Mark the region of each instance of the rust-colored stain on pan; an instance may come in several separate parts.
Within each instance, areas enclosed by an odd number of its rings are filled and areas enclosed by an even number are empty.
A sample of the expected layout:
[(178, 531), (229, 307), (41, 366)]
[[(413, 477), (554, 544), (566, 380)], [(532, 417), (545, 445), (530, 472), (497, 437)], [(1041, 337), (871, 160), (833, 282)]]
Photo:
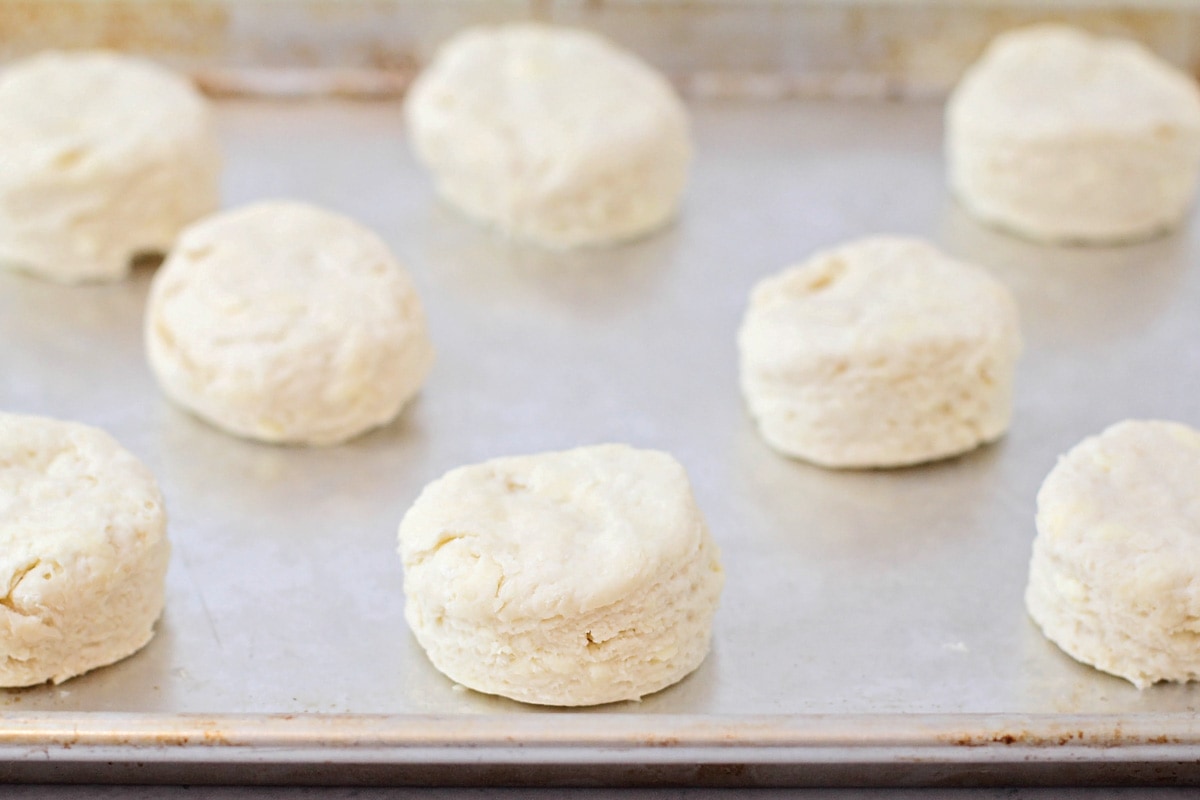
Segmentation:
[(995, 745), (1041, 747), (1072, 746), (1111, 748), (1135, 745), (1166, 745), (1183, 743), (1183, 739), (1165, 734), (1159, 734), (1147, 736), (1127, 734), (1119, 723), (1111, 727), (1088, 731), (1081, 728), (1057, 730), (1053, 729), (1037, 732), (1024, 729), (1003, 730), (958, 734), (942, 737), (943, 741), (956, 746), (967, 747), (979, 747)]

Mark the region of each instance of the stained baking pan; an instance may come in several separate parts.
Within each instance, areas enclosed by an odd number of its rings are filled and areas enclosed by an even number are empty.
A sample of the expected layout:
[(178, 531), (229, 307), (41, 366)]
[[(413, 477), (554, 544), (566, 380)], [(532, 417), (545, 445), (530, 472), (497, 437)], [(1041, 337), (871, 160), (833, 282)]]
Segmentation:
[[(439, 205), (408, 150), (398, 103), (383, 95), (374, 101), (227, 99), (217, 105), (226, 158), (224, 205), (271, 197), (296, 197), (349, 214), (378, 231), (409, 267), (426, 305), (439, 358), (424, 392), (395, 424), (330, 450), (277, 447), (231, 439), (169, 405), (157, 390), (143, 358), (140, 328), (150, 269), (114, 286), (65, 287), (0, 273), (0, 408), (94, 423), (110, 431), (158, 475), (167, 500), (174, 546), (165, 616), (148, 648), (119, 664), (62, 684), (0, 693), (0, 779), (257, 782), (848, 784), (1200, 781), (1200, 696), (1192, 685), (1143, 690), (1075, 663), (1041, 637), (1022, 605), (1037, 488), (1059, 453), (1117, 419), (1156, 417), (1200, 424), (1200, 219), (1164, 239), (1122, 248), (1056, 248), (1033, 245), (983, 228), (964, 216), (944, 190), (939, 102), (725, 97), (691, 100), (698, 156), (685, 207), (677, 223), (656, 235), (619, 248), (563, 254), (508, 243)], [(570, 712), (539, 709), (463, 691), (434, 671), (406, 630), (394, 529), (423, 484), (455, 466), (494, 456), (619, 440), (672, 452), (686, 465), (722, 552), (728, 578), (709, 660), (683, 683), (641, 701)], [(734, 335), (751, 284), (819, 247), (876, 231), (918, 235), (991, 270), (1019, 298), (1025, 339), (1012, 432), (997, 444), (943, 463), (894, 471), (831, 472), (778, 457), (759, 440), (737, 394)]]

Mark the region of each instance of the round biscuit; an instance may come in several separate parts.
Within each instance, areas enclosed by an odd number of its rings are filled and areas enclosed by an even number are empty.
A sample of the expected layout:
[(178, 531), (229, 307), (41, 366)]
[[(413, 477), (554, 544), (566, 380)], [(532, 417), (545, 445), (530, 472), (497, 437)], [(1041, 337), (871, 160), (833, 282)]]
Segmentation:
[(186, 79), (148, 61), (110, 52), (48, 52), (14, 64), (0, 73), (0, 264), (60, 283), (119, 280), (127, 275), (136, 256), (165, 252), (185, 225), (218, 208), (220, 160), (210, 107)]
[(1096, 37), (1061, 25), (1041, 25), (1009, 32), (995, 39), (979, 62), (968, 70), (946, 105), (946, 147), (949, 183), (962, 204), (979, 219), (1035, 240), (1074, 243), (1114, 243), (1151, 237), (1179, 224), (1190, 208), (1200, 176), (1200, 90), (1194, 80), (1133, 41)]
[(1029, 613), (1047, 637), (1073, 658), (1143, 687), (1159, 681), (1187, 682), (1200, 677), (1200, 431), (1173, 421), (1124, 421), (1082, 441), (1059, 459), (1038, 493), (1035, 537), (1025, 600)]
[(149, 362), (164, 393), (177, 404), (229, 433), (266, 442), (323, 445), (336, 444), (391, 421), (422, 385), (434, 358), (421, 304), (409, 277), (380, 238), (349, 218), (300, 203), (275, 201), (255, 204), (204, 219), (186, 229), (152, 282), (145, 319), (145, 339)]
[(557, 248), (608, 244), (642, 235), (663, 225), (674, 215), (685, 184), (691, 156), (689, 125), (684, 105), (664, 78), (632, 54), (589, 32), (538, 24), (525, 23), (464, 31), (446, 42), (413, 85), (405, 109), (416, 155), (431, 170), (439, 193), (452, 205), (514, 237)]
[(474, 690), (538, 705), (579, 706), (638, 699), (679, 681), (699, 666), (709, 650), (712, 621), (724, 580), (715, 545), (693, 497), (685, 471), (669, 454), (621, 445), (601, 445), (560, 452), (504, 458), (456, 469), (428, 485), (403, 519), (399, 532), (406, 600), (405, 619), (435, 667), (455, 681)]
[(0, 412), (0, 593), (0, 686), (17, 687), (64, 680), (127, 657), (147, 644), (163, 608), (169, 551), (164, 503), (154, 478), (139, 461), (104, 432), (82, 424)]
[(922, 241), (892, 237), (873, 237), (819, 252), (800, 265), (762, 280), (754, 289), (738, 335), (741, 387), (746, 404), (765, 441), (779, 452), (828, 467), (858, 468), (903, 466), (956, 455), (1001, 437), (1011, 420), (1014, 369), (1021, 346), (1017, 310), (1011, 292), (981, 269), (949, 258)]

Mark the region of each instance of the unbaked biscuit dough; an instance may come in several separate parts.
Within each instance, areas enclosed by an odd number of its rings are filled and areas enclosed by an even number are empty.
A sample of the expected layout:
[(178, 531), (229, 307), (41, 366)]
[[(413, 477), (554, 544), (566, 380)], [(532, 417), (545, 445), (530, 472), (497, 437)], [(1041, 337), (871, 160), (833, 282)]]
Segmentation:
[(0, 412), (0, 593), (0, 687), (20, 687), (51, 681), (56, 683), (126, 657), (147, 644), (164, 604), (164, 585), (169, 553), (163, 499), (152, 476), (140, 462), (105, 433), (85, 425)]
[(1200, 92), (1194, 80), (1132, 41), (1098, 38), (1064, 26), (1042, 25), (1003, 34), (992, 43), (981, 60), (967, 72), (948, 103), (946, 144), (950, 185), (965, 207), (982, 220), (1033, 239), (1055, 242), (1118, 242), (1154, 236), (1178, 224), (1188, 212), (1200, 175)]
[(764, 439), (776, 450), (823, 466), (856, 468), (902, 466), (955, 455), (1002, 436), (1011, 418), (1014, 369), (1020, 348), (1017, 308), (1009, 291), (982, 269), (953, 260), (922, 241), (892, 237), (873, 237), (819, 252), (802, 264), (763, 280), (754, 288), (738, 337), (742, 393)]
[(149, 361), (164, 393), (179, 405), (230, 433), (267, 442), (324, 445), (337, 443), (392, 420), (422, 384), (434, 359), (422, 307), (411, 281), (381, 238), (349, 218), (300, 203), (278, 201), (255, 204), (207, 218), (187, 228), (152, 282), (144, 330)]
[(1158, 681), (1192, 681), (1200, 676), (1200, 432), (1180, 423), (1161, 421), (1125, 421), (1083, 441), (1059, 459), (1038, 493), (1037, 525), (1026, 595), (1027, 609), (1046, 636), (1074, 658), (1143, 687)]
[(712, 621), (724, 580), (716, 547), (695, 502), (684, 469), (668, 454), (620, 445), (604, 445), (537, 455), (503, 458), (454, 470), (427, 486), (401, 522), (399, 538), (405, 573), (406, 619), (435, 668), (470, 689), (535, 704), (578, 706), (637, 699), (677, 682), (700, 665), (709, 649)]
[(142, 59), (105, 52), (50, 53), (15, 64), (0, 72), (0, 265), (63, 283), (119, 280), (128, 274), (132, 259), (139, 254), (165, 252), (183, 226), (218, 206), (220, 159), (209, 105), (185, 79)]
[(406, 107), (409, 130), (418, 157), (431, 171), (441, 196), (467, 214), (491, 224), (515, 238), (559, 248), (607, 244), (641, 235), (665, 224), (674, 215), (685, 184), (692, 152), (686, 109), (665, 79), (637, 58), (596, 35), (580, 30), (527, 23), (464, 31), (446, 42), (412, 87)]

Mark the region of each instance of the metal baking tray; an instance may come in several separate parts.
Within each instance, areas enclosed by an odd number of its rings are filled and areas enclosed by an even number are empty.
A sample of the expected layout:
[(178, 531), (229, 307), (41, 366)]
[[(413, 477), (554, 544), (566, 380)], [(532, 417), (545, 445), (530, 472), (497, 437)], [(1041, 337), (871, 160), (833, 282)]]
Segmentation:
[[(166, 611), (153, 641), (135, 657), (62, 684), (0, 693), (0, 779), (303, 783), (951, 784), (1200, 781), (1200, 688), (1167, 684), (1144, 690), (1075, 663), (1042, 638), (1022, 603), (1038, 486), (1060, 452), (1118, 419), (1156, 417), (1200, 424), (1200, 219), (1162, 240), (1120, 248), (1054, 248), (1033, 245), (978, 226), (955, 205), (944, 187), (939, 103), (693, 100), (697, 159), (682, 216), (666, 231), (615, 249), (556, 254), (507, 242), (440, 205), (409, 151), (397, 103), (224, 101), (217, 106), (226, 155), (224, 205), (291, 196), (347, 213), (379, 232), (409, 267), (426, 306), (439, 359), (422, 394), (397, 422), (338, 448), (274, 447), (230, 438), (168, 404), (155, 386), (141, 350), (142, 308), (152, 270), (113, 286), (64, 287), (0, 273), (0, 409), (85, 421), (109, 430), (157, 474), (167, 500), (173, 546)], [(433, 670), (404, 626), (397, 523), (422, 486), (452, 467), (492, 457), (610, 441), (668, 450), (685, 464), (722, 553), (728, 576), (709, 659), (683, 683), (638, 702), (571, 711), (541, 709), (465, 691)], [(758, 438), (738, 396), (734, 336), (751, 284), (822, 246), (877, 232), (918, 235), (993, 271), (1019, 298), (1025, 339), (1012, 430), (1001, 442), (947, 462), (893, 471), (828, 471), (777, 456)]]

